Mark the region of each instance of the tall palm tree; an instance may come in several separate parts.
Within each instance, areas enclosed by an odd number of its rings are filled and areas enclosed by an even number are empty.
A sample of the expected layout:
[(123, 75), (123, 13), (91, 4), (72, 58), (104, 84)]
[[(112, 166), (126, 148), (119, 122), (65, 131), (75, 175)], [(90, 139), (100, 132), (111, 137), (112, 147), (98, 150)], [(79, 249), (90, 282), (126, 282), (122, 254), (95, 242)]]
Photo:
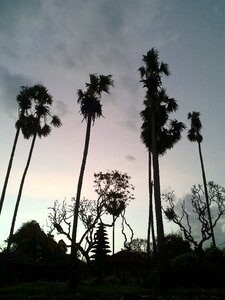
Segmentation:
[(109, 89), (113, 84), (112, 75), (106, 75), (90, 74), (90, 83), (86, 83), (86, 92), (79, 89), (77, 93), (78, 97), (78, 101), (77, 101), (80, 105), (80, 112), (84, 119), (87, 123), (85, 141), (83, 156), (81, 166), (78, 182), (77, 189), (75, 204), (74, 209), (74, 215), (72, 236), (71, 253), (71, 257), (72, 261), (75, 260), (77, 252), (76, 242), (78, 215), (80, 200), (81, 193), (83, 180), (87, 157), (89, 145), (91, 129), (91, 124), (95, 122), (96, 118), (100, 118), (102, 115), (102, 111), (101, 96), (103, 92), (109, 93)]
[[(16, 98), (18, 105), (18, 119), (15, 124), (16, 130), (16, 132), (10, 157), (10, 159), (8, 165), (4, 183), (1, 196), (0, 203), (0, 215), (2, 214), (1, 213), (4, 201), (9, 178), (11, 170), (15, 152), (18, 140), (19, 135), (22, 127), (25, 127), (27, 123), (26, 121), (32, 104), (29, 95), (29, 88), (27, 87), (22, 86), (20, 91)], [(26, 134), (24, 137), (27, 138)]]
[[(151, 140), (153, 167), (154, 191), (155, 204), (155, 208), (157, 231), (158, 253), (158, 257), (159, 267), (162, 284), (166, 284), (167, 269), (166, 253), (164, 237), (164, 231), (162, 215), (161, 200), (160, 186), (159, 165), (158, 157), (159, 155), (159, 151), (157, 143), (157, 123), (163, 121), (163, 117), (167, 118), (167, 115), (170, 109), (173, 111), (173, 105), (177, 103), (170, 102), (170, 104), (173, 104), (172, 107), (168, 106), (166, 111), (166, 106), (160, 113), (160, 119), (157, 113), (160, 99), (159, 94), (160, 92), (164, 93), (165, 92), (161, 89), (162, 85), (162, 81), (161, 79), (163, 75), (169, 76), (169, 70), (168, 65), (162, 62), (159, 62), (159, 58), (158, 51), (154, 48), (150, 49), (145, 56), (144, 54), (142, 60), (144, 64), (139, 70), (143, 86), (147, 89), (144, 103), (145, 107), (150, 107), (151, 133)], [(161, 112), (166, 114), (161, 114)]]
[[(176, 100), (167, 96), (165, 89), (160, 89), (158, 94), (156, 115), (156, 144), (158, 152), (158, 155), (165, 155), (166, 151), (170, 149), (180, 140), (182, 130), (186, 127), (183, 123), (176, 120), (169, 120), (169, 114), (176, 111), (178, 107)], [(152, 237), (153, 241), (154, 253), (156, 253), (155, 249), (154, 224), (153, 220), (152, 201), (152, 180), (151, 171), (152, 163), (151, 165), (152, 142), (151, 117), (152, 113), (151, 112), (151, 105), (145, 108), (140, 114), (143, 120), (141, 136), (141, 140), (145, 145), (148, 150), (149, 154), (149, 220), (148, 224), (147, 247), (149, 252), (150, 246), (150, 227), (152, 227)]]
[(159, 172), (158, 151), (156, 143), (156, 115), (155, 117), (157, 107), (156, 100), (158, 95), (159, 89), (162, 85), (161, 77), (164, 75), (169, 76), (169, 70), (168, 65), (162, 62), (159, 62), (159, 58), (158, 51), (154, 48), (150, 49), (145, 56), (144, 54), (142, 61), (144, 64), (139, 70), (143, 87), (147, 88), (145, 103), (144, 103), (146, 107), (151, 106), (151, 125), (152, 149), (153, 169), (154, 187), (155, 207), (156, 219), (157, 231), (158, 249), (158, 253), (160, 265), (159, 264), (161, 276), (163, 282), (166, 275), (165, 256), (166, 258), (165, 252), (164, 231), (162, 215), (161, 206), (160, 183)]
[(200, 113), (198, 112), (193, 111), (192, 113), (188, 113), (188, 119), (191, 123), (191, 127), (188, 132), (187, 136), (190, 142), (197, 142), (198, 146), (199, 153), (201, 166), (203, 181), (204, 189), (205, 193), (206, 203), (209, 221), (210, 229), (212, 236), (212, 241), (213, 247), (216, 247), (216, 245), (213, 227), (209, 201), (207, 185), (207, 184), (204, 165), (201, 147), (201, 142), (203, 141), (203, 137), (201, 133), (202, 126), (200, 118)]
[[(14, 230), (16, 220), (25, 180), (30, 163), (35, 143), (37, 136), (44, 137), (48, 136), (51, 132), (51, 125), (55, 127), (59, 127), (62, 125), (60, 120), (58, 116), (51, 114), (50, 109), (52, 102), (52, 96), (48, 92), (48, 91), (44, 86), (40, 85), (36, 85), (29, 88), (28, 93), (29, 91), (29, 98), (31, 98), (34, 103), (34, 110), (31, 115), (27, 119), (27, 126), (22, 128), (22, 133), (28, 137), (32, 137), (32, 141), (27, 161), (21, 181), (15, 207), (11, 225), (10, 232), (8, 240), (7, 248), (7, 252), (11, 251), (10, 250), (11, 242)], [(51, 119), (50, 126), (47, 122), (49, 116)]]

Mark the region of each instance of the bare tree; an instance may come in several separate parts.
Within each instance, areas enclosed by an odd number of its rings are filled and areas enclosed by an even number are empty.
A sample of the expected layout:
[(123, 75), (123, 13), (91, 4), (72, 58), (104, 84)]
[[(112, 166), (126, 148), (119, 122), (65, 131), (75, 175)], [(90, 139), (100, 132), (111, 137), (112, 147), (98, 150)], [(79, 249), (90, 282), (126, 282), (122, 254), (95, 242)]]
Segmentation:
[[(163, 198), (168, 205), (164, 210), (165, 215), (168, 220), (173, 222), (178, 225), (180, 229), (184, 235), (185, 239), (190, 242), (195, 249), (197, 250), (201, 256), (203, 249), (203, 244), (212, 237), (212, 233), (211, 228), (208, 217), (207, 210), (207, 205), (205, 201), (204, 188), (200, 185), (194, 185), (191, 190), (191, 199), (192, 211), (195, 215), (200, 224), (200, 240), (195, 237), (192, 230), (193, 224), (191, 224), (190, 215), (187, 210), (185, 206), (185, 201), (182, 201), (181, 206), (181, 212), (179, 215), (176, 211), (175, 206), (175, 200), (174, 191), (163, 194)], [(214, 208), (216, 214), (212, 218), (212, 227), (215, 228), (219, 220), (225, 213), (225, 189), (211, 181), (212, 182), (208, 182), (208, 186), (209, 206)]]

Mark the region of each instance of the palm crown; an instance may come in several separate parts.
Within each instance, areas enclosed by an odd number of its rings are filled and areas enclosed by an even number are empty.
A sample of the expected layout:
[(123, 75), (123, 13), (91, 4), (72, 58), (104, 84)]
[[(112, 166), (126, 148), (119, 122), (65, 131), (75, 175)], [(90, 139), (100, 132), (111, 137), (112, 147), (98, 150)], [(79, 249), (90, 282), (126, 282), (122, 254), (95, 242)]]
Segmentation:
[[(51, 131), (51, 124), (55, 127), (59, 127), (62, 125), (60, 120), (58, 116), (52, 115), (50, 111), (50, 107), (52, 104), (52, 96), (48, 92), (48, 91), (44, 86), (40, 85), (35, 85), (32, 87), (23, 87), (20, 93), (17, 98), (17, 101), (21, 110), (25, 111), (25, 113), (21, 114), (20, 118), (16, 123), (16, 127), (20, 126), (23, 134), (26, 139), (27, 139), (36, 134), (40, 137), (49, 135)], [(48, 117), (51, 117), (50, 126), (48, 123)]]
[(148, 93), (152, 95), (157, 94), (158, 88), (162, 86), (161, 78), (163, 74), (167, 76), (170, 74), (168, 64), (167, 64), (163, 62), (159, 62), (159, 58), (158, 51), (154, 48), (153, 48), (147, 52), (147, 55), (143, 55), (143, 59), (142, 60), (144, 64), (144, 66), (143, 66), (138, 69), (140, 73), (141, 78), (141, 82), (142, 82), (144, 87), (148, 88)]
[(192, 113), (188, 113), (188, 121), (189, 119), (191, 123), (191, 127), (188, 131), (188, 133), (187, 135), (188, 139), (192, 142), (196, 142), (201, 143), (203, 139), (203, 138), (200, 132), (201, 132), (202, 126), (200, 118), (200, 113), (198, 112), (193, 111)]
[(102, 111), (101, 96), (102, 92), (109, 93), (109, 88), (114, 85), (113, 84), (112, 75), (106, 75), (91, 74), (89, 75), (90, 79), (90, 83), (86, 83), (86, 91), (82, 91), (80, 88), (77, 92), (78, 98), (77, 102), (80, 104), (80, 112), (82, 116), (83, 116), (85, 120), (90, 117), (94, 123), (95, 119), (101, 117), (102, 115)]
[[(154, 103), (155, 103), (154, 107), (156, 119), (156, 141), (158, 153), (162, 155), (168, 150), (172, 148), (180, 139), (182, 130), (185, 129), (185, 125), (181, 122), (174, 119), (169, 121), (169, 113), (177, 111), (178, 107), (177, 101), (173, 98), (169, 98), (166, 93), (166, 89), (160, 89), (157, 96), (154, 96)], [(152, 102), (149, 102), (146, 98), (145, 102), (146, 106), (144, 110), (140, 114), (143, 120), (141, 136), (141, 140), (150, 151), (152, 150), (152, 142), (151, 119), (150, 121), (151, 116), (151, 112), (153, 108), (152, 106)]]

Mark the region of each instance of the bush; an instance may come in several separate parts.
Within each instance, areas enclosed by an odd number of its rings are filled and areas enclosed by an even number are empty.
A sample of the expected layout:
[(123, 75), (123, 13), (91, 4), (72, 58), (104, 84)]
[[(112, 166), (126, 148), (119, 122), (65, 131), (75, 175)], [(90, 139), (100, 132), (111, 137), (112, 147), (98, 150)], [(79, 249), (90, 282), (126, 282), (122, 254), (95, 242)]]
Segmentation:
[(171, 261), (171, 270), (173, 282), (178, 286), (190, 287), (193, 286), (198, 286), (200, 282), (199, 280), (200, 270), (200, 264), (198, 256), (194, 253), (190, 253), (182, 254)]

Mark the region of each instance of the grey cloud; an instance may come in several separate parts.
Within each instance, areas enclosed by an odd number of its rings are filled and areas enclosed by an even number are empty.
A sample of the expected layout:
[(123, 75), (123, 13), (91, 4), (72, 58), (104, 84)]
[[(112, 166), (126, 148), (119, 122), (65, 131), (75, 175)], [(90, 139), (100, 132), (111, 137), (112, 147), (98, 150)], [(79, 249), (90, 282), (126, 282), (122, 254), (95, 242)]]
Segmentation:
[(137, 131), (138, 129), (136, 124), (137, 123), (131, 120), (127, 120), (125, 121), (120, 121), (118, 122), (119, 126), (127, 128), (133, 131)]
[(17, 112), (17, 108), (16, 97), (19, 91), (21, 86), (30, 85), (32, 84), (32, 81), (22, 75), (12, 74), (5, 68), (0, 66), (0, 91), (1, 103), (6, 112), (11, 116), (13, 116)]
[(133, 156), (131, 155), (126, 155), (126, 159), (129, 161), (133, 161), (137, 159)]
[(125, 72), (133, 63), (133, 58), (139, 56), (139, 54), (146, 45), (145, 37), (148, 36), (148, 41), (151, 42), (153, 33), (151, 24), (155, 24), (161, 7), (158, 0), (146, 1), (148, 0), (139, 1), (131, 0), (128, 5), (124, 2), (119, 0), (111, 1), (91, 0), (85, 1), (77, 0), (76, 2), (68, 0), (61, 1), (49, 0), (38, 0), (31, 1), (23, 0), (19, 2), (11, 0), (9, 5), (3, 5), (3, 9), (0, 13), (0, 18), (2, 21), (0, 32), (3, 49), (3, 60), (12, 58), (14, 56), (24, 60), (33, 62), (34, 60), (43, 61), (47, 60), (50, 64), (61, 66), (65, 69), (72, 69), (80, 70), (89, 69), (97, 66), (101, 69), (109, 70), (111, 68), (110, 72)]
[(69, 113), (68, 108), (68, 107), (65, 102), (59, 101), (55, 101), (55, 105), (56, 113), (60, 116), (62, 117), (63, 116)]

